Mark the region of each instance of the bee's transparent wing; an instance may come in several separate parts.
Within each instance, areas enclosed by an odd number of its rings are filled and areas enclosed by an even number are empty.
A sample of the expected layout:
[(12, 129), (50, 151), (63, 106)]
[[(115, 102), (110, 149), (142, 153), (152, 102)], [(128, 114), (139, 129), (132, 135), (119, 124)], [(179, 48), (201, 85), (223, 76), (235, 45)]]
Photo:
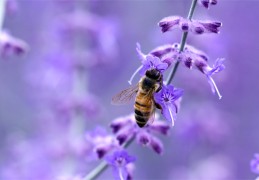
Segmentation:
[(134, 97), (136, 94), (138, 90), (139, 86), (138, 84), (134, 86), (130, 86), (129, 88), (122, 91), (116, 95), (112, 98), (112, 102), (110, 102), (114, 105), (120, 105), (129, 103)]
[(152, 99), (152, 109), (150, 117), (147, 123), (149, 125), (153, 124), (154, 120), (155, 120), (155, 109), (156, 111), (155, 104), (155, 103)]
[(154, 98), (154, 89), (152, 89), (147, 93), (146, 97), (147, 95), (150, 102), (151, 101), (150, 103), (152, 104), (151, 108), (151, 112), (150, 117), (147, 123), (147, 125), (149, 125), (153, 124), (153, 123), (155, 119), (155, 112), (156, 108)]

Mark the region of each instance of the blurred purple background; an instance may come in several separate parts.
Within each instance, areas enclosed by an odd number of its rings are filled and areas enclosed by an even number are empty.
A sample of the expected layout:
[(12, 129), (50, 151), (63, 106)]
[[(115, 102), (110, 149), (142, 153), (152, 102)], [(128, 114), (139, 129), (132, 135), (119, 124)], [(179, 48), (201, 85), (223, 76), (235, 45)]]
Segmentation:
[[(85, 160), (81, 153), (82, 147), (76, 143), (84, 138), (84, 133), (98, 126), (104, 126), (110, 131), (108, 126), (113, 119), (133, 112), (132, 104), (127, 106), (111, 106), (110, 101), (112, 96), (118, 92), (128, 87), (127, 82), (140, 63), (135, 50), (137, 41), (141, 44), (143, 52), (147, 53), (161, 44), (180, 42), (181, 34), (179, 30), (175, 30), (169, 33), (162, 34), (157, 24), (162, 18), (171, 15), (187, 16), (191, 0), (144, 1), (111, 1), (42, 0), (38, 1), (28, 0), (17, 1), (18, 8), (17, 12), (5, 16), (4, 28), (28, 43), (30, 50), (26, 55), (3, 58), (0, 62), (0, 155), (1, 175), (2, 179), (51, 179), (52, 175), (64, 172), (69, 174), (70, 161), (65, 152), (67, 143), (72, 143), (79, 155), (81, 167), (76, 173), (85, 174), (95, 167), (98, 161)], [(257, 21), (259, 14), (259, 1), (245, 1), (224, 0), (207, 10), (199, 5), (196, 9), (194, 15), (194, 19), (205, 19), (220, 20), (223, 24), (220, 34), (198, 35), (190, 34), (187, 39), (188, 43), (206, 52), (210, 58), (210, 65), (219, 57), (224, 57), (226, 61), (226, 69), (214, 77), (223, 96), (222, 100), (218, 100), (217, 96), (212, 94), (206, 79), (198, 71), (190, 71), (181, 65), (172, 83), (177, 87), (184, 88), (185, 93), (177, 120), (168, 137), (161, 137), (164, 143), (164, 152), (162, 156), (155, 154), (146, 148), (142, 148), (135, 144), (129, 148), (129, 152), (137, 157), (136, 166), (134, 173), (135, 179), (254, 179), (256, 175), (251, 172), (249, 164), (254, 154), (259, 152), (259, 141), (258, 100), (259, 84), (257, 78), (259, 74), (259, 67), (257, 63), (259, 47), (259, 25)], [(83, 71), (79, 76), (84, 75), (83, 86), (87, 87), (87, 93), (82, 95), (80, 89), (76, 89), (73, 80), (77, 74), (72, 71), (75, 66)], [(71, 107), (78, 109), (87, 113), (80, 117), (83, 121), (71, 132), (69, 119), (74, 116)], [(112, 178), (111, 170), (107, 170), (99, 179)], [(87, 22), (86, 17), (95, 15), (93, 22)], [(53, 157), (51, 161), (44, 157), (52, 153)], [(68, 141), (67, 134), (72, 134), (72, 139)], [(29, 174), (39, 172), (36, 176)], [(67, 16), (73, 17), (71, 21)], [(138, 77), (133, 81), (137, 83)], [(75, 92), (78, 97), (74, 98)], [(76, 15), (72, 13), (81, 12)]]

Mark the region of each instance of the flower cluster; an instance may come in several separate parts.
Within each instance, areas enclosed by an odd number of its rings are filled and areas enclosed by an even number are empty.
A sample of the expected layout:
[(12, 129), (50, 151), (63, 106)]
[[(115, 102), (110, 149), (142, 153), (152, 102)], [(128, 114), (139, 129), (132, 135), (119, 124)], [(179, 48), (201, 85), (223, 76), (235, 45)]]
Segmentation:
[(151, 51), (150, 54), (151, 54), (160, 58), (162, 62), (168, 62), (166, 63), (171, 64), (176, 61), (177, 61), (181, 62), (184, 66), (190, 69), (194, 69), (193, 68), (198, 70), (205, 75), (211, 87), (213, 93), (217, 93), (220, 99), (222, 97), (214, 81), (211, 76), (225, 69), (224, 63), (223, 65), (224, 59), (222, 58), (218, 58), (215, 62), (215, 64), (211, 67), (208, 63), (209, 59), (207, 55), (203, 52), (189, 45), (186, 45), (183, 51), (180, 51), (180, 45), (178, 44), (172, 44), (174, 45), (169, 45), (161, 46)]
[(132, 172), (134, 168), (134, 166), (133, 162), (135, 161), (135, 157), (129, 155), (128, 153), (123, 147), (119, 140), (112, 135), (108, 134), (104, 128), (98, 127), (93, 131), (89, 132), (86, 135), (86, 139), (91, 145), (92, 152), (96, 154), (99, 159), (103, 159), (113, 168), (114, 174), (115, 179), (119, 179), (121, 180), (128, 179), (132, 179)]
[(150, 148), (155, 152), (159, 154), (161, 154), (163, 150), (163, 145), (161, 141), (155, 136), (154, 137), (154, 133), (162, 134), (163, 135), (167, 135), (170, 128), (167, 124), (163, 122), (156, 119), (153, 124), (149, 124), (143, 128), (139, 128), (136, 122), (135, 118), (133, 114), (131, 114), (131, 115), (123, 117), (118, 118), (113, 121), (110, 126), (112, 129), (117, 139), (121, 145), (128, 141), (128, 140), (132, 138), (136, 138), (137, 143), (142, 144), (140, 145), (146, 146)]
[(205, 21), (195, 20), (191, 20), (178, 16), (170, 16), (162, 19), (158, 24), (161, 28), (161, 30), (163, 33), (169, 31), (174, 30), (172, 29), (178, 28), (185, 32), (191, 32), (195, 34), (214, 33), (219, 33), (219, 27), (223, 26), (222, 25), (222, 23), (217, 21)]

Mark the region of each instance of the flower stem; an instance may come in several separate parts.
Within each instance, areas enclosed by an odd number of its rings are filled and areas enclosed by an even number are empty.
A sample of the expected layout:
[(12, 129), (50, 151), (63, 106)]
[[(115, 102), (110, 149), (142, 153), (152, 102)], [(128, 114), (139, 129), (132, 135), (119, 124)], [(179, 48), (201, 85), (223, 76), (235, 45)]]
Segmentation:
[[(173, 69), (170, 73), (168, 78), (166, 82), (167, 85), (170, 84), (174, 77), (178, 68), (180, 62), (178, 61), (177, 61)], [(188, 32), (184, 32), (182, 36), (181, 42), (180, 45), (180, 49), (179, 49), (181, 53), (183, 51), (185, 46), (188, 34)], [(197, 3), (197, 0), (193, 0), (189, 11), (187, 19), (188, 18), (190, 20), (191, 20)]]
[(6, 0), (0, 0), (0, 32), (2, 29), (4, 20), (6, 5)]
[[(103, 173), (108, 167), (108, 165), (106, 161), (101, 162), (95, 169), (94, 169), (83, 178), (83, 180), (93, 180), (95, 179)], [(126, 148), (134, 141), (135, 137), (136, 136), (132, 136), (126, 143), (121, 146), (125, 148)]]

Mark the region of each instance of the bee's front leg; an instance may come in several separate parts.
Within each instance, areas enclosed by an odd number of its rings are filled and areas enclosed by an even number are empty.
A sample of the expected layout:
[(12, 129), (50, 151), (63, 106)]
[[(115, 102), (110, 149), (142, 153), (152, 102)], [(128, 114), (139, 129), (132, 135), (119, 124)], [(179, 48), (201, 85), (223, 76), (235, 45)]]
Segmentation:
[(159, 84), (155, 84), (155, 92), (159, 92), (162, 88), (163, 87)]

